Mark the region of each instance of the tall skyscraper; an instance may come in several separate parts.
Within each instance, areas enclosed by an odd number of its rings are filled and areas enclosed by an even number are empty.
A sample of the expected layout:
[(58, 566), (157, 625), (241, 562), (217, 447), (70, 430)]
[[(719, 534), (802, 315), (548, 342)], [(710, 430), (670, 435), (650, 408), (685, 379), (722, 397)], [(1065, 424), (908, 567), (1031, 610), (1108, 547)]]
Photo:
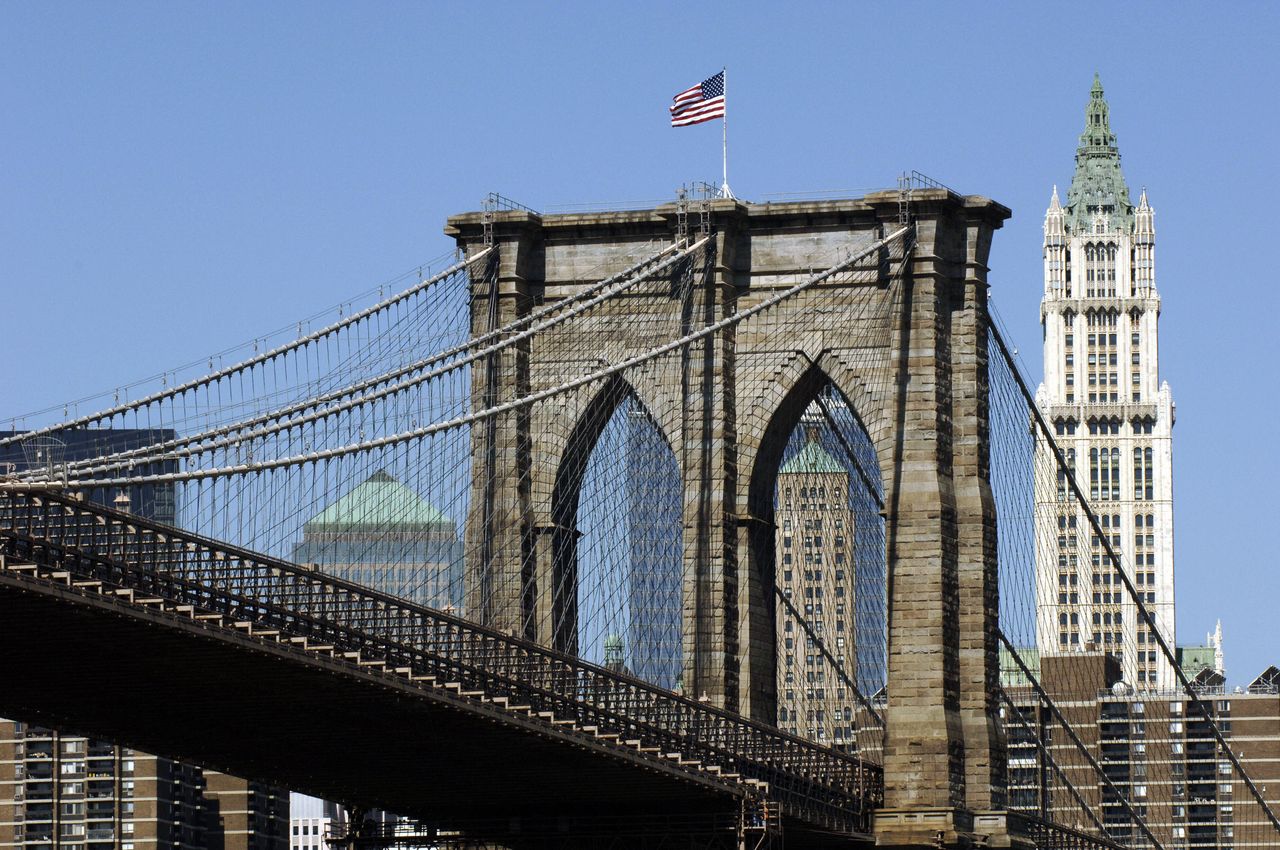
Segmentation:
[(813, 636), (818, 637), (848, 674), (856, 676), (856, 621), (854, 559), (855, 517), (849, 506), (849, 472), (821, 443), (814, 427), (801, 450), (783, 464), (777, 476), (776, 525), (776, 570), (778, 587), (802, 615), (812, 635), (782, 602), (778, 602), (776, 621), (779, 658), (777, 679), (779, 728), (834, 745), (853, 744), (855, 737), (855, 697), (832, 669)]
[[(325, 573), (419, 605), (460, 613), (464, 554), (456, 523), (410, 488), (381, 470), (350, 490), (304, 524), (302, 538), (293, 548), (292, 561), (312, 565)], [(324, 835), (331, 826), (346, 828), (350, 812), (340, 804), (297, 793), (290, 796), (290, 850), (325, 850)], [(392, 814), (376, 810), (365, 815), (382, 824), (394, 824), (401, 820)]]
[[(1158, 323), (1161, 304), (1154, 278), (1154, 213), (1143, 190), (1136, 208), (1131, 202), (1101, 83), (1095, 76), (1077, 152), (1075, 171), (1064, 207), (1055, 187), (1044, 223), (1044, 291), (1041, 310), (1045, 375), (1036, 398), (1103, 529), (1169, 645), (1174, 643), (1174, 567), (1171, 436), (1175, 410), (1168, 384), (1159, 380)], [(1037, 640), (1042, 653), (1077, 652), (1092, 644), (1120, 659), (1123, 679), (1141, 689), (1172, 687), (1175, 675), (1121, 584), (1118, 569), (1108, 562), (1102, 540), (1075, 508), (1065, 481), (1042, 443), (1036, 465)]]

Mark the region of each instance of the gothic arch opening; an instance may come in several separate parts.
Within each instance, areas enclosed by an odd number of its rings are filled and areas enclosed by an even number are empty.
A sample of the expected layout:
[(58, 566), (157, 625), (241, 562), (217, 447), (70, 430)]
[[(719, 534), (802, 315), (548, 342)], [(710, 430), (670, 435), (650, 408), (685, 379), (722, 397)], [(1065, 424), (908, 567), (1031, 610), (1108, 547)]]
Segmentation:
[(563, 454), (553, 497), (554, 640), (560, 648), (666, 688), (677, 686), (682, 664), (682, 484), (677, 458), (656, 420), (625, 381), (616, 377), (600, 391), (578, 422)]
[(753, 469), (749, 497), (752, 516), (759, 518), (752, 541), (752, 560), (763, 572), (761, 579), (774, 598), (777, 722), (781, 729), (824, 743), (878, 757), (867, 748), (879, 746), (880, 730), (868, 707), (883, 690), (886, 674), (887, 597), (884, 487), (877, 447), (853, 404), (822, 369), (813, 365), (782, 400), (766, 431)]

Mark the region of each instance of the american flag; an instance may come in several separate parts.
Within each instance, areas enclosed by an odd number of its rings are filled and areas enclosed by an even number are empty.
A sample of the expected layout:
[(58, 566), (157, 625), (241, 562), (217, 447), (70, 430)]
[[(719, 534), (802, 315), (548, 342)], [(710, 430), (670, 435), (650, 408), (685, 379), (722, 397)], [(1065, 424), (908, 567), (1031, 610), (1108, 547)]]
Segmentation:
[(724, 71), (676, 95), (670, 108), (671, 116), (671, 126), (676, 127), (687, 126), (725, 117), (725, 88)]

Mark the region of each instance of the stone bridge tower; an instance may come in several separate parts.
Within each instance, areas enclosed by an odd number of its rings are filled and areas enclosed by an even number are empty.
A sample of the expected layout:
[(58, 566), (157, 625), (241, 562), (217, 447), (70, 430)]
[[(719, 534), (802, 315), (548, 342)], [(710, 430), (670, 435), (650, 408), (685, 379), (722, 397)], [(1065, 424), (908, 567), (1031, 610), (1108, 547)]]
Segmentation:
[[(880, 264), (883, 279), (901, 268), (901, 285), (880, 287), (891, 326), (879, 356), (891, 379), (885, 393), (868, 387), (853, 317), (834, 310), (794, 318), (811, 323), (794, 339), (777, 339), (735, 326), (697, 343), (684, 374), (641, 373), (629, 383), (669, 442), (682, 469), (684, 541), (683, 576), (685, 691), (771, 724), (776, 719), (773, 492), (785, 440), (814, 396), (830, 380), (873, 433), (885, 491), (889, 600), (886, 808), (877, 822), (880, 842), (906, 847), (974, 831), (973, 813), (1004, 808), (1005, 759), (995, 703), (997, 590), (995, 509), (988, 479), (987, 362), (987, 262), (991, 239), (1010, 211), (989, 199), (930, 188), (911, 195), (916, 244), (902, 264), (901, 241)], [(565, 455), (564, 429), (545, 417), (588, 423), (617, 403), (617, 391), (589, 386), (565, 402), (491, 420), (473, 431), (474, 480), (467, 551), (486, 555), (468, 566), (466, 615), (570, 652), (575, 651), (572, 553), (577, 531), (559, 503), (575, 499), (585, 460)], [(517, 211), (455, 215), (446, 229), (469, 254), (482, 249), (487, 216), (498, 251), (495, 289), (473, 291), (473, 331), (479, 334), (574, 292), (581, 269), (595, 268), (595, 280), (622, 271), (643, 244), (673, 241), (680, 218), (675, 204), (650, 210), (554, 215)], [(859, 247), (898, 228), (900, 195), (884, 191), (860, 199), (759, 205), (728, 199), (710, 202), (713, 265), (696, 276), (691, 306), (696, 327), (757, 302), (809, 268), (815, 245)], [(600, 352), (585, 352), (573, 339), (585, 322), (624, 322), (635, 301), (621, 301), (585, 319), (568, 322), (475, 369), (471, 388), (478, 401), (502, 402), (561, 382), (599, 367)], [(642, 305), (648, 312), (682, 310), (679, 298)], [(635, 354), (668, 340), (626, 339)]]

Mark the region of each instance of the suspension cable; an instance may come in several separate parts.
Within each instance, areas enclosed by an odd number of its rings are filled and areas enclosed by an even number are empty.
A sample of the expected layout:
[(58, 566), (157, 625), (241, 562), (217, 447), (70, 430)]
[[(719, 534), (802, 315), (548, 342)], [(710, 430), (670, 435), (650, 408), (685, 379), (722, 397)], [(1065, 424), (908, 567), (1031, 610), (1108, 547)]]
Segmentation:
[(117, 405), (95, 413), (7, 437), (0, 438), (0, 446), (97, 422), (213, 383), (217, 381), (303, 347), (359, 322), (428, 288), (480, 259), (493, 249), (489, 247), (472, 257), (456, 263), (438, 274), (380, 302), (307, 335), (224, 368), (201, 376), (174, 387), (161, 390), (136, 401)]
[[(631, 274), (681, 246), (673, 245), (625, 271), (590, 287), (588, 291), (545, 307), (510, 324), (431, 357), (326, 394), (251, 419), (229, 424), (206, 432), (66, 465), (68, 473), (91, 474), (132, 465), (140, 459), (145, 463), (182, 459), (295, 428), (407, 390), (506, 349), (526, 339), (571, 319), (670, 267), (704, 245), (708, 240), (703, 238), (643, 274)], [(319, 405), (357, 393), (457, 355), (480, 342), (487, 341), (549, 312), (562, 309), (571, 302), (578, 302), (571, 309), (544, 322), (532, 325), (497, 344), (482, 348), (438, 368), (386, 386), (370, 394), (355, 396), (338, 405), (321, 409)], [(281, 421), (283, 417), (304, 410), (313, 410), (312, 413)], [(43, 471), (35, 470), (28, 478), (39, 481)], [(264, 423), (273, 424), (245, 433), (247, 429)], [(185, 446), (190, 447), (184, 451), (168, 451)], [(219, 439), (231, 433), (236, 436)]]
[[(112, 479), (90, 479), (69, 481), (66, 486), (87, 487), (118, 486), (146, 482), (174, 482), (240, 475), (325, 460), (370, 451), (462, 427), (539, 402), (611, 376), (681, 348), (735, 325), (841, 273), (911, 231), (909, 224), (821, 272), (754, 305), (681, 337), (610, 366), (550, 388), (507, 402), (445, 421), (372, 440), (284, 458), (212, 469)], [(909, 244), (901, 259), (904, 264), (910, 251)]]

